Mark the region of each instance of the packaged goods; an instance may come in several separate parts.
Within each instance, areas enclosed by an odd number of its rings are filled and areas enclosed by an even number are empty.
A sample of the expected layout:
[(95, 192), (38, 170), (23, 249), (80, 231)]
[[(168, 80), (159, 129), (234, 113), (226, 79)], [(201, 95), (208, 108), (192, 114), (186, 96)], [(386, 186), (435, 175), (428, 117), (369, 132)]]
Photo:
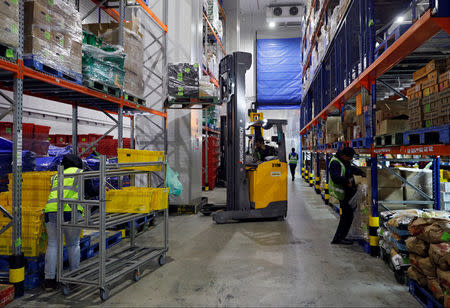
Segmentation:
[(444, 307), (446, 308), (450, 308), (450, 295), (446, 294), (445, 296), (444, 294), (444, 301), (443, 299)]
[(413, 253), (410, 253), (410, 259), (411, 265), (412, 265), (419, 271), (428, 277), (436, 277), (436, 268), (429, 257), (421, 257)]
[(450, 221), (446, 220), (434, 219), (434, 223), (430, 225), (425, 227), (423, 232), (421, 234), (417, 235), (417, 237), (429, 243), (438, 244), (443, 242), (444, 241), (443, 237), (446, 233), (449, 234), (450, 232)]
[(79, 12), (71, 5), (63, 0), (45, 1), (36, 1), (25, 1), (25, 23), (24, 32), (25, 36), (24, 45), (24, 59), (38, 62), (51, 67), (57, 70), (69, 71), (75, 73), (81, 73), (81, 50), (80, 46), (82, 39), (81, 20)]
[[(11, 47), (16, 48), (18, 47), (18, 38), (19, 40), (18, 31), (18, 22), (11, 19), (11, 18), (4, 16), (0, 13), (0, 17), (4, 21), (0, 26), (0, 41), (1, 43)], [(11, 52), (11, 58), (13, 55), (12, 50)]]
[(342, 135), (342, 121), (341, 117), (331, 117), (331, 116), (327, 118), (326, 123), (326, 143), (328, 144), (332, 143), (337, 142)]
[(378, 124), (377, 125), (377, 135), (381, 135), (400, 132), (404, 132), (404, 131), (408, 130), (409, 126), (408, 127), (409, 123), (408, 120), (383, 120)]
[(406, 242), (406, 246), (408, 251), (412, 253), (416, 254), (420, 256), (425, 257), (428, 255), (429, 244), (415, 237), (410, 237), (404, 242)]
[(90, 80), (95, 81), (119, 88), (123, 88), (124, 74), (123, 66), (124, 68), (125, 55), (121, 46), (111, 46), (111, 48), (99, 48), (85, 44), (83, 47), (83, 76)]
[[(139, 31), (140, 24), (138, 20), (135, 16), (132, 16), (132, 21), (124, 23), (123, 40), (123, 51), (126, 55), (124, 66), (125, 75), (123, 89), (128, 93), (141, 97), (143, 96), (144, 89), (143, 74), (144, 51), (142, 42), (143, 36)], [(103, 23), (101, 24), (84, 24), (83, 29), (97, 36), (105, 43), (115, 45), (119, 45), (119, 40), (118, 23)]]
[(422, 287), (426, 287), (428, 283), (427, 277), (413, 266), (412, 266), (408, 268), (408, 277), (413, 280), (418, 282)]
[(198, 64), (178, 63), (168, 63), (168, 92), (169, 96), (175, 97), (179, 96), (184, 97), (199, 97), (199, 68)]
[(432, 224), (434, 222), (430, 219), (428, 218), (426, 218), (417, 217), (413, 219), (413, 221), (409, 224), (408, 229), (410, 234), (414, 236), (417, 236), (421, 234), (425, 231), (425, 227), (426, 227)]
[(210, 82), (210, 77), (208, 76), (203, 76), (200, 78), (199, 87), (199, 96), (202, 97), (211, 96), (215, 96), (215, 92), (216, 90), (215, 85)]
[(439, 282), (442, 286), (445, 291), (449, 292), (450, 290), (450, 271), (445, 271), (439, 268), (437, 268), (437, 275)]
[(436, 279), (438, 278), (433, 278), (427, 277), (428, 281), (427, 285), (429, 290), (431, 291), (434, 296), (438, 301), (442, 301), (444, 296), (444, 293), (438, 280)]

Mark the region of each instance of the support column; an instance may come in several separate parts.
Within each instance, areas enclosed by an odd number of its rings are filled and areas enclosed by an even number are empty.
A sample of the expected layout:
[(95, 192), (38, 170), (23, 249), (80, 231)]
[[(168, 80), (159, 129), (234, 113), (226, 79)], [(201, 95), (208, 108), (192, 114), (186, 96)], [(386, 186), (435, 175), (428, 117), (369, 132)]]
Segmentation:
[(315, 153), (311, 152), (310, 153), (310, 165), (309, 182), (309, 186), (312, 187), (313, 187), (314, 176), (313, 167), (313, 159), (314, 155), (313, 154)]
[(329, 168), (330, 156), (327, 152), (326, 157), (326, 176), (325, 191), (324, 197), (325, 201), (325, 204), (329, 204), (330, 195), (329, 194)]
[[(370, 252), (371, 256), (379, 256), (379, 240), (377, 231), (379, 226), (378, 197), (378, 170), (377, 166), (378, 162), (377, 155), (372, 153), (371, 158), (371, 179), (372, 201), (372, 208), (371, 215), (369, 218), (369, 238)], [(376, 121), (375, 114), (376, 92), (376, 85), (372, 83), (371, 118), (371, 127), (372, 136), (375, 136)]]
[(14, 75), (14, 94), (13, 119), (13, 159), (12, 164), (13, 186), (12, 228), (12, 255), (10, 258), (10, 264), (9, 279), (10, 283), (14, 284), (16, 297), (21, 297), (24, 293), (24, 256), (22, 252), (22, 185), (22, 120), (23, 86), (23, 52), (24, 30), (24, 0), (19, 0), (19, 45), (17, 50), (17, 54), (19, 67), (19, 73)]
[(72, 153), (76, 155), (77, 155), (78, 151), (78, 106), (79, 105), (76, 104), (72, 105)]
[(226, 37), (225, 44), (224, 48), (225, 48), (228, 54), (236, 51), (240, 51), (240, 21), (239, 17), (240, 5), (240, 0), (228, 0), (224, 2), (224, 8), (226, 12), (226, 23), (225, 27)]
[(133, 115), (130, 119), (130, 149), (135, 149), (135, 142), (134, 138), (135, 132), (135, 126), (134, 128), (135, 122), (134, 117)]
[(441, 210), (440, 193), (440, 158), (441, 157), (437, 156), (433, 159), (433, 189), (434, 205), (434, 209), (437, 210)]
[(316, 154), (316, 166), (317, 174), (315, 174), (315, 190), (317, 194), (321, 194), (320, 185), (320, 154), (318, 151)]
[(123, 148), (123, 107), (120, 107), (118, 110), (118, 148)]

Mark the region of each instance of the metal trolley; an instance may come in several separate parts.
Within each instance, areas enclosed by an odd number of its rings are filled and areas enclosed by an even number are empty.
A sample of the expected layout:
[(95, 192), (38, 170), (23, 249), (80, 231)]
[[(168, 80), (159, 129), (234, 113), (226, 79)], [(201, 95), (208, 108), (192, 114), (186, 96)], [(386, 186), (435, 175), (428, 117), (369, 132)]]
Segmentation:
[[(149, 215), (149, 213), (106, 213), (105, 200), (107, 178), (116, 177), (122, 177), (128, 175), (147, 174), (149, 178), (152, 171), (134, 170), (135, 167), (158, 165), (166, 165), (166, 161), (158, 162), (107, 164), (105, 156), (100, 156), (100, 170), (73, 174), (63, 174), (63, 167), (59, 165), (58, 172), (57, 247), (57, 280), (63, 284), (63, 295), (70, 295), (70, 284), (89, 285), (98, 287), (100, 291), (100, 299), (105, 300), (109, 299), (110, 286), (113, 281), (129, 273), (134, 271), (134, 280), (139, 281), (141, 273), (141, 267), (153, 259), (158, 258), (159, 265), (164, 265), (168, 246), (168, 208), (164, 209), (163, 238), (161, 247), (138, 247), (135, 242), (135, 220)], [(99, 231), (99, 251), (97, 256), (81, 263), (78, 269), (72, 271), (63, 269), (63, 228), (79, 228)], [(130, 246), (106, 251), (106, 230), (120, 224), (131, 222), (130, 235)], [(64, 177), (77, 177), (79, 181), (79, 200), (66, 199), (62, 198), (64, 189)], [(99, 178), (99, 200), (84, 200), (84, 180)], [(63, 215), (63, 204), (69, 204), (72, 208), (72, 221), (64, 222)], [(83, 207), (85, 215), (81, 220), (76, 220), (77, 203)], [(98, 213), (91, 214), (91, 209), (98, 206)]]

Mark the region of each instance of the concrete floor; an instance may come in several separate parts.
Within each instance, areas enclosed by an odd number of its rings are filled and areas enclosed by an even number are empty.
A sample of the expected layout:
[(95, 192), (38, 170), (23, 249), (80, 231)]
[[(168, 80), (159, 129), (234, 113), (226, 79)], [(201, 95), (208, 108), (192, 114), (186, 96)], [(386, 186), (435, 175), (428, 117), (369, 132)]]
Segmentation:
[[(218, 225), (212, 222), (211, 218), (200, 215), (170, 217), (170, 247), (167, 264), (162, 267), (152, 264), (138, 283), (132, 282), (128, 277), (113, 287), (110, 299), (102, 304), (95, 288), (83, 288), (66, 298), (58, 293), (35, 292), (15, 301), (11, 306), (85, 306), (101, 304), (105, 306), (295, 306), (360, 306), (380, 307), (384, 306), (407, 307), (419, 307), (418, 303), (408, 292), (407, 287), (396, 284), (393, 274), (382, 261), (365, 254), (359, 246), (339, 246), (329, 245), (339, 220), (314, 192), (299, 178), (294, 183), (289, 182), (289, 207), (286, 221), (255, 222)], [(224, 191), (216, 190), (209, 193), (209, 197), (218, 201), (224, 198)], [(154, 240), (157, 231), (147, 233), (146, 241)]]

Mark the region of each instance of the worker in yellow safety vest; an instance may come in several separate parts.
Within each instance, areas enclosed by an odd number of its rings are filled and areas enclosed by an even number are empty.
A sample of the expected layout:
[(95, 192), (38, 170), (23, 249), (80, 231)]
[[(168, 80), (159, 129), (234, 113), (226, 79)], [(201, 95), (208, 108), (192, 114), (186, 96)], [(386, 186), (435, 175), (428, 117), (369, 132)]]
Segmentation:
[[(51, 178), (51, 190), (44, 210), (45, 214), (45, 219), (48, 242), (45, 258), (45, 277), (44, 286), (47, 291), (51, 291), (57, 288), (56, 276), (57, 256), (57, 230), (56, 225), (57, 217), (58, 177), (56, 175)], [(79, 267), (80, 260), (80, 235), (81, 229), (77, 228), (63, 228), (66, 245), (68, 251), (69, 267), (71, 271)], [(76, 155), (68, 154), (63, 157), (62, 162), (65, 174), (81, 173), (83, 170), (83, 164), (81, 159)], [(66, 199), (78, 200), (79, 192), (79, 177), (64, 177), (64, 190), (63, 197)], [(64, 203), (64, 221), (70, 221), (72, 213), (71, 205)], [(83, 206), (77, 205), (77, 219), (81, 218), (83, 214)]]
[(292, 152), (290, 153), (289, 154), (289, 165), (292, 177), (292, 181), (296, 180), (295, 179), (295, 172), (299, 158), (299, 155), (295, 152), (295, 148), (292, 148)]
[(353, 176), (354, 175), (360, 175), (364, 177), (366, 176), (365, 172), (350, 163), (355, 155), (355, 151), (350, 147), (346, 147), (337, 152), (335, 156), (330, 160), (329, 167), (329, 187), (330, 195), (339, 200), (340, 206), (342, 212), (337, 230), (331, 244), (341, 244), (350, 245), (354, 242), (346, 239), (346, 237), (350, 229), (353, 219), (353, 210), (349, 203), (350, 199), (353, 197), (357, 190)]

